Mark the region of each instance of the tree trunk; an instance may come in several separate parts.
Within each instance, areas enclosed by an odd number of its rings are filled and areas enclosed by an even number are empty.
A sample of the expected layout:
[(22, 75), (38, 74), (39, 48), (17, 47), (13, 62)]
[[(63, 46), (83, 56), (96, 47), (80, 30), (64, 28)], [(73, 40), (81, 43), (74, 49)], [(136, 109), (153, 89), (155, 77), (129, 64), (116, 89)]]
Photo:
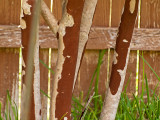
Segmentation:
[(57, 35), (58, 39), (58, 58), (55, 71), (54, 78), (52, 85), (53, 85), (53, 89), (51, 95), (51, 107), (50, 120), (52, 120), (61, 119), (62, 116), (65, 116), (62, 119), (71, 119), (71, 109), (72, 91), (75, 73), (76, 63), (77, 59), (78, 49), (79, 36), (81, 19), (84, 2), (84, 0), (77, 0), (79, 1), (73, 0), (62, 0), (63, 8), (63, 14), (62, 18), (59, 23), (59, 27)]
[(26, 120), (40, 120), (41, 118), (41, 109), (40, 90), (40, 80), (39, 61), (39, 42), (38, 38), (39, 24), (40, 4), (40, 0), (32, 0), (26, 1), (28, 0), (23, 0), (22, 5), (21, 17), (20, 22), (22, 30), (22, 54), (23, 58), (22, 75), (22, 96), (21, 115), (21, 119)]
[(78, 73), (81, 63), (83, 57), (84, 51), (85, 50), (88, 39), (89, 32), (91, 27), (94, 14), (97, 3), (98, 0), (85, 0), (84, 7), (82, 15), (80, 30), (79, 43), (78, 50), (78, 54), (76, 68), (73, 87), (73, 90), (76, 82), (76, 81)]
[(104, 104), (100, 118), (102, 120), (114, 120), (116, 115), (117, 110), (121, 94), (125, 78), (128, 62), (130, 50), (130, 45), (134, 27), (138, 10), (138, 6), (139, 0), (126, 0), (125, 2), (124, 11), (121, 18), (121, 22), (119, 28), (116, 41), (116, 45), (114, 55), (114, 59), (113, 61), (111, 74), (109, 88), (107, 92), (106, 93), (106, 97), (104, 103)]

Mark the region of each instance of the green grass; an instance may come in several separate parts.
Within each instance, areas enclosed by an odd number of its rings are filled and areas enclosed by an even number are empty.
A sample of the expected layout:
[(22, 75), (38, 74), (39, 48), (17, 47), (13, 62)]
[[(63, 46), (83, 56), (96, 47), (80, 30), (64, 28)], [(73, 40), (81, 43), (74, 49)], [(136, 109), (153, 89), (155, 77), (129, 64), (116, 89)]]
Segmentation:
[[(156, 85), (154, 91), (149, 88), (147, 76), (144, 72), (144, 66), (145, 64), (149, 66), (152, 71), (157, 78), (158, 81), (160, 81), (160, 77), (157, 74), (153, 69), (143, 57), (143, 54), (140, 56), (143, 61), (143, 77), (141, 94), (137, 95), (133, 94), (133, 98), (129, 98), (126, 93), (128, 85), (130, 81), (130, 77), (124, 88), (124, 91), (122, 92), (116, 116), (116, 120), (160, 120), (160, 103), (159, 94), (156, 94), (157, 86), (158, 88), (159, 83)], [(103, 104), (103, 100), (102, 96), (98, 94), (99, 78), (100, 72), (100, 68), (103, 62), (103, 57), (106, 51), (107, 50), (101, 50), (99, 53), (98, 63), (93, 75), (91, 79), (90, 85), (88, 89), (88, 92), (86, 96), (83, 95), (83, 92), (80, 93), (79, 97), (72, 97), (72, 116), (73, 120), (99, 120), (99, 119)], [(0, 115), (0, 120), (11, 120), (11, 112), (12, 112), (15, 120), (18, 120), (18, 111), (17, 107), (15, 103), (11, 101), (11, 98), (9, 94), (9, 91), (7, 91), (7, 100), (6, 104), (7, 108), (4, 114), (5, 114), (4, 118), (2, 118), (1, 114)], [(40, 61), (49, 71), (50, 69), (53, 75), (54, 73), (43, 61)], [(48, 99), (50, 99), (50, 95), (49, 97), (43, 90), (41, 90), (41, 93), (45, 95)], [(1, 104), (0, 102), (0, 113), (1, 113)], [(62, 116), (62, 118), (63, 118), (67, 113)], [(9, 108), (9, 105), (11, 109), (7, 109)]]
[[(142, 83), (142, 93), (136, 96), (134, 93), (132, 98), (127, 97), (126, 90), (128, 85), (130, 81), (130, 77), (126, 85), (124, 90), (121, 95), (121, 97), (118, 108), (116, 116), (116, 120), (160, 120), (160, 102), (159, 95), (156, 95), (155, 90), (156, 92), (159, 83), (156, 85), (154, 90), (149, 89), (148, 81), (147, 76), (144, 72), (144, 63), (148, 65), (159, 81), (160, 81), (160, 79), (159, 77), (153, 69), (143, 57), (143, 55), (141, 56), (140, 54), (140, 56), (143, 61), (143, 70), (144, 80)], [(106, 51), (102, 50), (104, 51), (100, 51), (99, 56), (97, 67), (92, 77), (87, 96), (85, 97), (83, 96), (83, 92), (81, 92), (80, 96), (76, 98), (77, 97), (73, 97), (72, 100), (73, 101), (72, 106), (72, 114), (73, 120), (99, 120), (99, 117), (102, 109), (103, 103), (103, 101), (102, 96), (98, 94), (98, 83), (99, 79), (100, 67), (103, 62), (102, 60), (103, 56)], [(92, 96), (91, 89), (94, 87), (94, 93), (97, 93)], [(94, 81), (94, 78), (96, 78), (95, 81), (95, 88), (93, 85)], [(89, 97), (91, 97), (90, 101), (89, 98)], [(146, 97), (146, 98), (144, 97), (145, 95)], [(88, 103), (89, 100), (89, 105)], [(86, 105), (87, 103), (87, 107)]]
[(1, 108), (2, 110), (1, 106), (2, 106), (0, 101), (0, 120), (12, 120), (13, 118), (10, 117), (13, 116), (14, 117), (14, 120), (18, 120), (18, 110), (17, 106), (15, 102), (11, 100), (11, 97), (8, 90), (7, 91), (7, 96), (6, 105), (6, 109), (4, 113), (4, 119), (2, 116), (2, 112)]

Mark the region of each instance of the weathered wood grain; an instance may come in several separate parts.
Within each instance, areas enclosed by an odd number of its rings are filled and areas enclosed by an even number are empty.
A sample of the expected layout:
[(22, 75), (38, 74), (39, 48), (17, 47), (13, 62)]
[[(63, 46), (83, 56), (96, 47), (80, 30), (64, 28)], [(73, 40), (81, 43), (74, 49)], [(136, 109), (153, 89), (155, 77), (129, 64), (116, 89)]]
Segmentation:
[[(148, 29), (146, 28), (157, 29), (157, 31), (160, 27), (160, 1), (158, 0), (142, 0), (141, 11), (141, 28)], [(148, 81), (149, 89), (150, 87), (150, 93), (152, 93), (151, 91), (154, 90), (159, 81), (158, 80), (150, 68), (145, 62), (143, 65), (143, 59), (140, 58), (139, 65), (139, 82), (138, 91), (140, 95), (142, 92), (142, 86), (144, 86), (144, 91), (146, 90), (145, 86), (145, 82), (144, 78), (145, 74), (146, 74)], [(160, 61), (159, 63), (160, 58), (160, 54), (159, 50), (155, 51), (143, 51), (143, 56), (144, 58), (158, 75), (159, 77), (160, 75)], [(159, 84), (157, 89), (156, 92), (158, 94), (159, 94), (160, 84)], [(153, 39), (150, 39), (150, 42), (153, 42)], [(160, 46), (158, 41), (157, 40), (157, 45)], [(156, 37), (158, 35), (153, 35), (154, 38), (154, 36)], [(142, 50), (141, 53), (140, 51), (141, 55), (142, 55)], [(144, 82), (144, 83), (142, 82), (143, 80)], [(143, 95), (146, 96), (146, 94)]]
[[(18, 91), (19, 85), (19, 49), (13, 49), (1, 48), (0, 51), (0, 102), (2, 106), (1, 111), (2, 116), (4, 117), (5, 108), (6, 109), (8, 109), (6, 104), (7, 98), (7, 90), (8, 90), (12, 100), (16, 103), (16, 104), (18, 108), (19, 103), (18, 99), (19, 93), (19, 89)], [(13, 113), (12, 109), (11, 111), (10, 110), (11, 114)], [(8, 110), (7, 113), (9, 112)]]
[(126, 73), (125, 80), (123, 88), (124, 91), (126, 87), (126, 94), (129, 96), (127, 97), (132, 97), (133, 99), (133, 94), (135, 94), (136, 90), (136, 70), (137, 56), (137, 51), (130, 51), (129, 62), (128, 60), (128, 65)]
[(62, 16), (62, 5), (61, 0), (53, 0), (53, 13), (57, 19), (58, 20), (60, 20)]
[(92, 27), (93, 26), (103, 26), (108, 27), (109, 25), (109, 21), (110, 7), (110, 0), (98, 0), (94, 16), (93, 21)]
[(141, 28), (160, 28), (160, 1), (158, 0), (142, 0), (141, 9)]
[[(51, 68), (53, 71), (54, 72), (55, 72), (57, 59), (58, 54), (58, 50), (56, 49), (52, 49), (51, 52)], [(51, 76), (50, 79), (50, 88), (52, 91), (53, 86), (52, 82), (53, 84), (53, 77), (54, 75), (51, 71), (50, 76)]]
[[(47, 95), (48, 93), (48, 70), (46, 66), (44, 66), (41, 62), (40, 65), (40, 89), (46, 93)], [(41, 93), (41, 97), (42, 111), (42, 118), (43, 120), (47, 120), (47, 111), (48, 99), (50, 98), (46, 97), (43, 93)], [(42, 60), (48, 67), (49, 57), (49, 49), (40, 49), (40, 54), (39, 52), (40, 60)]]
[[(76, 84), (74, 91), (74, 95), (77, 96), (81, 95), (80, 94), (80, 92), (83, 92), (84, 97), (86, 97), (91, 82), (94, 72), (96, 69), (98, 61), (99, 51), (100, 50), (86, 50), (84, 55), (80, 69), (80, 73), (77, 79)], [(108, 51), (107, 51), (103, 58), (103, 62), (100, 69), (99, 86), (99, 94), (105, 95), (104, 94), (106, 89), (107, 79), (107, 70), (108, 58), (107, 60), (108, 56)], [(92, 88), (96, 87), (94, 85), (96, 78), (96, 74), (95, 76)], [(95, 89), (92, 89), (92, 93), (93, 91)]]
[[(160, 29), (155, 28), (151, 29), (142, 29), (144, 28), (139, 29), (135, 28), (132, 40), (131, 46), (131, 50), (148, 50), (155, 51), (160, 50)], [(87, 44), (87, 49), (103, 49), (114, 48), (115, 46), (115, 41), (117, 32), (117, 28), (112, 28), (96, 27), (92, 27), (89, 36), (89, 40)], [(1, 25), (0, 28), (0, 47), (14, 47), (16, 48), (21, 46), (21, 39), (20, 41), (21, 36), (20, 33), (21, 35), (20, 29), (16, 26), (5, 26)], [(49, 29), (49, 28), (45, 26), (41, 26), (40, 29), (40, 47), (43, 48), (52, 48), (57, 49), (57, 40)]]
[(20, 14), (21, 0), (0, 0), (0, 24), (4, 24), (2, 25), (6, 24), (4, 25), (11, 24), (9, 25), (14, 24), (19, 25), (20, 18)]
[(120, 22), (121, 16), (122, 14), (125, 1), (126, 0), (112, 0), (112, 10), (111, 17), (112, 15), (111, 20), (111, 26), (114, 27), (118, 27)]
[[(144, 92), (146, 91), (145, 82), (146, 84), (145, 79), (145, 74), (147, 78), (150, 91), (150, 93), (154, 94), (153, 93), (153, 92), (155, 89), (157, 85), (157, 88), (155, 92), (157, 93), (155, 94), (159, 94), (160, 90), (160, 83), (158, 79), (154, 73), (148, 65), (144, 62), (143, 61), (142, 57), (141, 59), (140, 57), (139, 74), (139, 82), (138, 91), (140, 95), (142, 92), (142, 88), (144, 89), (143, 93)], [(160, 75), (160, 52), (154, 51), (143, 51), (143, 56), (144, 58), (153, 69), (159, 77)], [(147, 99), (147, 96), (148, 95), (144, 94), (146, 97)], [(142, 56), (142, 51), (140, 53)]]

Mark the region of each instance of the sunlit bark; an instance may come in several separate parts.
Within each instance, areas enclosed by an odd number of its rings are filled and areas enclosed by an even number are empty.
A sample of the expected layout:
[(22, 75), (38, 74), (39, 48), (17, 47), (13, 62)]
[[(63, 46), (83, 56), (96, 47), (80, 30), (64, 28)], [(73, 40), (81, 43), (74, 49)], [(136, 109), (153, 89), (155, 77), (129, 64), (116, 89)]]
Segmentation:
[(130, 50), (130, 45), (133, 32), (137, 14), (139, 0), (126, 0), (125, 3), (124, 10), (122, 14), (121, 21), (117, 35), (116, 42), (115, 52), (114, 55), (114, 59), (113, 61), (111, 74), (109, 88), (107, 92), (106, 91), (106, 96), (100, 119), (103, 120), (114, 120), (115, 118), (119, 102), (120, 97), (122, 90), (125, 78), (128, 62)]

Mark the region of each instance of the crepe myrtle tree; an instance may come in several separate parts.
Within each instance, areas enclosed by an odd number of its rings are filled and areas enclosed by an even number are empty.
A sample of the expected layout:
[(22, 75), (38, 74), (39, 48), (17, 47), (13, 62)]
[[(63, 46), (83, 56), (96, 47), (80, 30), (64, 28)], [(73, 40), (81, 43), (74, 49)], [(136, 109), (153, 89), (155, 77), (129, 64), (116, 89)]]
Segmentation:
[(22, 111), (21, 116), (27, 120), (33, 119), (40, 120), (41, 118), (40, 82), (39, 65), (39, 51), (38, 34), (39, 12), (41, 9), (41, 14), (55, 36), (57, 36), (58, 44), (58, 56), (54, 78), (52, 85), (53, 85), (53, 89), (51, 91), (51, 100), (50, 119), (52, 120), (61, 119), (62, 116), (65, 115), (64, 119), (71, 119), (71, 103), (72, 93), (75, 83), (80, 64), (82, 59), (86, 44), (88, 39), (88, 35), (90, 30), (95, 9), (98, 0), (61, 0), (62, 4), (62, 19), (58, 22), (47, 6), (43, 0), (23, 0), (22, 2), (21, 17), (20, 22), (22, 30), (22, 44), (23, 66), (22, 77), (24, 81), (22, 91)]
[(41, 13), (43, 17), (49, 26), (53, 33), (57, 36), (58, 44), (58, 56), (54, 78), (52, 85), (53, 85), (53, 89), (51, 91), (51, 100), (50, 119), (52, 120), (61, 119), (61, 118), (64, 114), (65, 116), (63, 119), (71, 119), (71, 107), (72, 93), (75, 83), (79, 69), (80, 64), (81, 62), (88, 38), (88, 36), (92, 22), (93, 17), (97, 1), (98, 0), (62, 0), (62, 17), (60, 21), (57, 21), (53, 14), (50, 11), (46, 6), (44, 1), (42, 1), (41, 8)]
[(125, 78), (128, 62), (130, 50), (130, 45), (133, 32), (136, 19), (137, 15), (138, 9), (139, 0), (126, 0), (125, 3), (124, 7), (124, 11), (123, 11), (120, 24), (117, 35), (116, 41), (116, 45), (114, 53), (114, 59), (113, 59), (111, 75), (110, 79), (109, 88), (107, 92), (106, 91), (106, 95), (103, 107), (100, 118), (100, 120), (114, 120), (115, 118), (121, 94)]
[[(57, 21), (53, 14), (52, 14), (47, 6), (43, 0), (42, 0), (40, 5), (40, 0), (23, 0), (22, 5), (21, 23), (22, 33), (23, 57), (24, 61), (23, 68), (25, 74), (21, 73), (26, 77), (22, 92), (22, 107), (25, 107), (26, 99), (23, 98), (23, 92), (25, 97), (30, 93), (32, 93), (30, 98), (34, 99), (31, 105), (31, 109), (34, 105), (33, 112), (29, 111), (32, 115), (30, 118), (38, 120), (41, 119), (41, 110), (40, 89), (39, 64), (35, 63), (39, 63), (37, 58), (39, 57), (38, 53), (39, 49), (38, 36), (39, 9), (41, 8), (41, 14), (55, 36), (57, 36), (58, 44), (58, 56), (54, 78), (52, 85), (53, 85), (51, 92), (51, 100), (50, 119), (52, 120), (61, 119), (62, 115), (64, 120), (71, 119), (71, 104), (72, 92), (74, 88), (75, 83), (81, 62), (88, 38), (89, 31), (91, 26), (94, 13), (97, 2), (97, 0), (62, 0), (62, 17), (60, 21)], [(108, 91), (106, 97), (101, 115), (101, 120), (113, 120), (115, 117), (122, 88), (124, 81), (128, 60), (130, 48), (130, 44), (138, 8), (138, 0), (126, 0), (124, 10), (122, 17), (121, 22), (117, 36), (116, 46), (115, 51), (110, 83)], [(32, 74), (32, 72), (29, 72), (31, 68), (37, 71)], [(25, 109), (22, 109), (22, 117), (25, 112)], [(28, 56), (33, 56), (28, 61), (27, 60)], [(25, 117), (30, 113), (26, 112)], [(31, 89), (29, 93), (26, 89)], [(32, 77), (34, 77), (34, 81), (32, 81)], [(33, 89), (31, 85), (34, 83)], [(33, 45), (29, 44), (32, 43), (33, 40)], [(34, 50), (34, 55), (32, 51), (32, 50)], [(31, 86), (30, 88), (25, 86)]]

